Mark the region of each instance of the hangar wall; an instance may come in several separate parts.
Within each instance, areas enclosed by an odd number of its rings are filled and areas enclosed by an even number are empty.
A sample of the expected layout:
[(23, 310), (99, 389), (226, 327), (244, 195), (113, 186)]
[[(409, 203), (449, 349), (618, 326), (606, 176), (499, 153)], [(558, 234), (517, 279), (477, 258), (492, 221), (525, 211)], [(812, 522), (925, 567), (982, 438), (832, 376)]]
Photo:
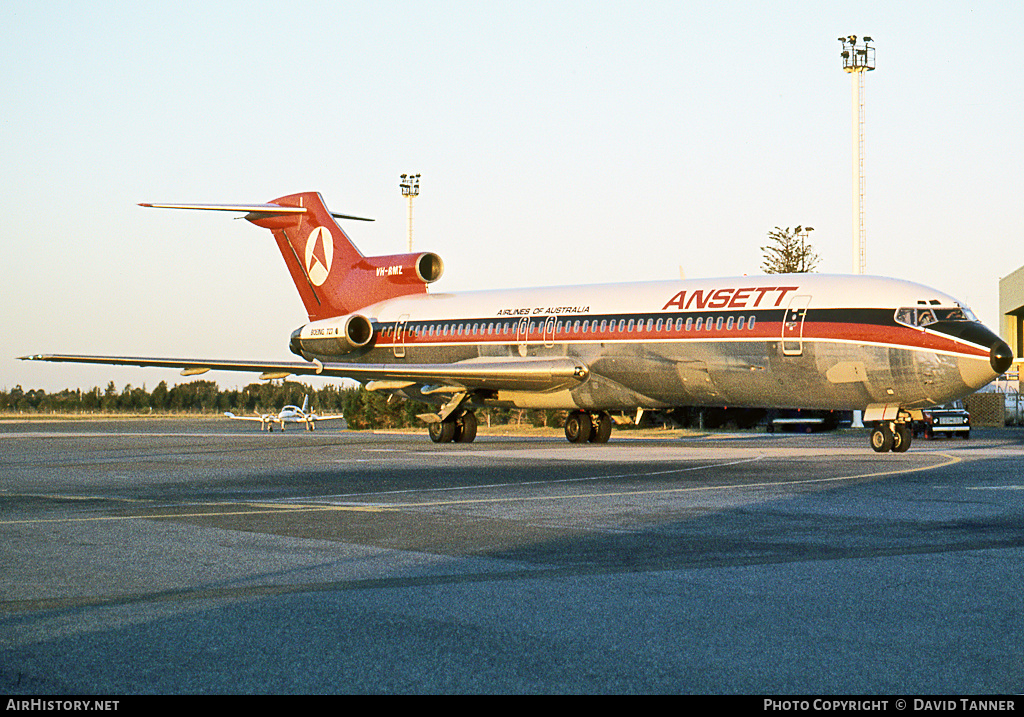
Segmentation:
[(999, 281), (999, 309), (1001, 318), (1000, 335), (1012, 349), (1016, 358), (1020, 359), (1024, 354), (1024, 265)]

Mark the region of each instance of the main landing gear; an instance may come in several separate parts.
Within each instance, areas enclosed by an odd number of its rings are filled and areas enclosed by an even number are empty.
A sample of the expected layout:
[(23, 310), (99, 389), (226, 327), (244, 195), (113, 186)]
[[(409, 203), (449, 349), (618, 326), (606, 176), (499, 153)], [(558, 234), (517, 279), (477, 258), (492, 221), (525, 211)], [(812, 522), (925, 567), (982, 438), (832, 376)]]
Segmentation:
[(572, 443), (605, 443), (609, 440), (612, 429), (612, 420), (608, 412), (602, 411), (593, 414), (580, 410), (569, 412), (565, 422), (565, 435), (567, 440)]
[(430, 423), (428, 427), (428, 432), (432, 441), (436, 443), (444, 443), (451, 442), (468, 443), (473, 442), (477, 434), (477, 420), (473, 411), (466, 409), (458, 412), (441, 421)]
[[(592, 413), (580, 410), (569, 412), (565, 424), (565, 436), (570, 443), (607, 443), (612, 430), (612, 419), (606, 411)], [(457, 412), (442, 420), (429, 423), (427, 432), (434, 443), (470, 443), (476, 438), (478, 422), (472, 410), (465, 409)]]
[(909, 424), (905, 421), (899, 420), (895, 421), (885, 421), (876, 423), (870, 435), (870, 443), (873, 450), (880, 453), (889, 452), (906, 452), (910, 447), (912, 440), (912, 432)]

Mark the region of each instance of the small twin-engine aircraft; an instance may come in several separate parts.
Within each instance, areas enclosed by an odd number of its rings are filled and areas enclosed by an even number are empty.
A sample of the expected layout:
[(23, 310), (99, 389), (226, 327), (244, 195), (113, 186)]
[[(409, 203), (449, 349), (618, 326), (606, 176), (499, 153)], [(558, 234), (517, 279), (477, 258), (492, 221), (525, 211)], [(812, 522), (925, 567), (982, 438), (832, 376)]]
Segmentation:
[(275, 424), (280, 426), (282, 433), (287, 423), (302, 423), (308, 432), (315, 430), (315, 421), (344, 420), (344, 415), (333, 415), (321, 416), (309, 411), (309, 398), (307, 394), (304, 399), (302, 408), (292, 405), (285, 405), (279, 413), (261, 413), (257, 411), (255, 416), (238, 416), (231, 412), (224, 412), (226, 417), (237, 420), (259, 421), (261, 425), (261, 431), (265, 429), (272, 432)]
[(193, 374), (208, 370), (263, 372), (266, 379), (294, 374), (348, 377), (364, 383), (366, 388), (439, 406), (437, 412), (421, 415), (434, 442), (471, 442), (476, 436), (475, 406), (566, 409), (565, 436), (573, 443), (608, 441), (612, 425), (609, 411), (694, 406), (863, 410), (874, 451), (906, 451), (911, 444), (911, 421), (921, 416), (921, 409), (969, 395), (1006, 371), (1014, 359), (1010, 348), (952, 296), (916, 283), (872, 276), (802, 274), (430, 294), (426, 286), (442, 276), (442, 259), (430, 252), (364, 257), (334, 219), (357, 219), (330, 213), (319, 194), (309, 191), (254, 205), (142, 204), (148, 207), (243, 212), (245, 219), (272, 232), (308, 314), (309, 323), (291, 333), (290, 347), (304, 362), (267, 362), (50, 354), (22, 357), (33, 360), (171, 367)]

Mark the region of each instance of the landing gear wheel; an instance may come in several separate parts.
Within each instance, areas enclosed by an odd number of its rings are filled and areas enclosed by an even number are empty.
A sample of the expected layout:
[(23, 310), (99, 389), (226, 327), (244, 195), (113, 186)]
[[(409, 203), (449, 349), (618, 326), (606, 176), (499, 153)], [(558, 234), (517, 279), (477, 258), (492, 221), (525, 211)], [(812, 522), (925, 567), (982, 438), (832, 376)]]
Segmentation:
[(881, 453), (888, 452), (892, 449), (895, 439), (892, 431), (888, 424), (878, 424), (872, 431), (870, 437), (871, 446), (874, 451)]
[(912, 433), (910, 428), (905, 424), (898, 424), (893, 434), (894, 440), (892, 448), (892, 452), (906, 452), (910, 447), (912, 440)]
[(430, 423), (428, 427), (428, 433), (432, 441), (436, 443), (445, 443), (450, 442), (454, 439), (456, 431), (456, 423), (452, 420), (445, 420), (440, 422)]
[(607, 443), (610, 437), (612, 429), (612, 420), (610, 416), (607, 412), (603, 411), (597, 414), (597, 421), (589, 438), (590, 443)]
[(584, 443), (589, 440), (593, 429), (592, 421), (588, 413), (581, 411), (573, 411), (568, 414), (565, 424), (565, 435), (568, 441), (574, 443)]
[(453, 440), (460, 443), (468, 443), (473, 442), (477, 434), (478, 421), (472, 410), (467, 410), (454, 422), (455, 430)]

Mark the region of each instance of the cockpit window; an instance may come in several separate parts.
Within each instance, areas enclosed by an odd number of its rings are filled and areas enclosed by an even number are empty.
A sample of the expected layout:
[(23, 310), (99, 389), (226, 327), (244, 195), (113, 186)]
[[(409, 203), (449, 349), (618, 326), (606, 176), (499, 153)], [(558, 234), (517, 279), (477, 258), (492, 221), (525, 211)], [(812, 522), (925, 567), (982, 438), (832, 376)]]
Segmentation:
[(970, 311), (958, 307), (949, 309), (936, 309), (935, 312), (939, 321), (975, 321), (977, 320)]
[(937, 307), (933, 308), (924, 308), (904, 307), (897, 310), (895, 316), (896, 322), (913, 327), (924, 327), (937, 322), (958, 321), (978, 321), (969, 310), (962, 307), (948, 308)]

